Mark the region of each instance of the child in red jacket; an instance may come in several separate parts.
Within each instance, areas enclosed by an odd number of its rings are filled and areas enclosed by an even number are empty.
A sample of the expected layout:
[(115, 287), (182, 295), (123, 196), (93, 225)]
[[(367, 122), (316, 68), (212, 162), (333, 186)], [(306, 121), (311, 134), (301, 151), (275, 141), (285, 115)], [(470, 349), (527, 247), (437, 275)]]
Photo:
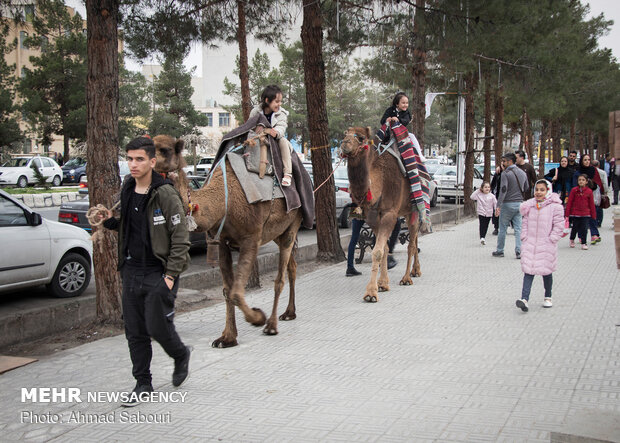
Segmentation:
[(596, 219), (596, 212), (592, 190), (587, 186), (588, 178), (584, 173), (578, 177), (577, 182), (578, 186), (573, 188), (570, 193), (565, 214), (572, 218), (573, 224), (570, 236), (570, 247), (574, 249), (575, 245), (574, 239), (578, 233), (582, 247), (584, 250), (588, 249), (587, 240), (587, 233), (589, 218)]

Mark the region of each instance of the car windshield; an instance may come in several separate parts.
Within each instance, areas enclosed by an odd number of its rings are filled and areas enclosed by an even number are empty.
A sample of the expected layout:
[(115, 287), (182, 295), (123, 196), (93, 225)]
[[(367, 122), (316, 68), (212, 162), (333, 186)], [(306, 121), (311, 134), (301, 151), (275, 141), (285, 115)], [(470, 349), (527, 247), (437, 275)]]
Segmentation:
[(30, 159), (28, 158), (15, 158), (6, 162), (1, 166), (5, 167), (25, 167)]
[(334, 177), (335, 179), (346, 180), (348, 181), (348, 172), (346, 167), (341, 166), (336, 169), (334, 173)]
[(199, 162), (199, 164), (212, 164), (214, 160), (213, 158), (202, 158)]
[(85, 164), (86, 160), (80, 157), (74, 157), (76, 158), (72, 158), (67, 162), (66, 162), (64, 166), (67, 167), (73, 168), (81, 166)]

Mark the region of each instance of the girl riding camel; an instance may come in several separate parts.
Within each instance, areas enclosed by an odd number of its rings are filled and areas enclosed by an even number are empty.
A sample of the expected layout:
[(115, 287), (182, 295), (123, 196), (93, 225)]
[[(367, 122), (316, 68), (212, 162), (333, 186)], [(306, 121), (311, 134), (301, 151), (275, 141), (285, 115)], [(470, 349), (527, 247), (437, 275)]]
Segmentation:
[(288, 112), (281, 107), (282, 99), (282, 91), (277, 85), (269, 85), (263, 91), (261, 95), (261, 103), (253, 108), (250, 114), (250, 119), (259, 113), (263, 113), (273, 128), (263, 130), (276, 139), (279, 145), (283, 166), (283, 178), (281, 184), (283, 186), (290, 186), (292, 178), (292, 167), (291, 158), (292, 146), (285, 136), (287, 125)]

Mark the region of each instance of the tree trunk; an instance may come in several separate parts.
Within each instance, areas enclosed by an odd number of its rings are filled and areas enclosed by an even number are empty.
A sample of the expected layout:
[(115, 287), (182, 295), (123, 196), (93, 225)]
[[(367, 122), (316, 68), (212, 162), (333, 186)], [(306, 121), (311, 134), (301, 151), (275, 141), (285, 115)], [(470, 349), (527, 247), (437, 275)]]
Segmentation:
[(527, 154), (529, 160), (530, 158), (530, 162), (533, 162), (533, 152), (532, 141), (530, 137), (531, 127), (531, 123), (529, 115), (528, 115), (526, 106), (524, 104), (523, 111), (523, 116), (521, 136), (522, 140), (522, 148)]
[(317, 243), (318, 247), (317, 259), (321, 261), (341, 261), (345, 259), (345, 255), (340, 243), (340, 238), (336, 221), (335, 190), (334, 177), (330, 177), (332, 166), (328, 135), (328, 124), (326, 106), (326, 89), (325, 66), (322, 53), (322, 20), (319, 2), (315, 0), (303, 0), (303, 20), (301, 32), (303, 51), (304, 75), (306, 90), (308, 126), (311, 146), (311, 155), (315, 188), (329, 178), (327, 182), (315, 193), (315, 208)]
[[(89, 178), (90, 207), (102, 204), (109, 209), (115, 204), (114, 195), (118, 193), (120, 186), (118, 159), (118, 101), (119, 97), (118, 84), (118, 40), (117, 36), (119, 9), (119, 0), (86, 0), (87, 18), (87, 39), (88, 69), (86, 101), (87, 105), (87, 174)], [(121, 322), (121, 289), (120, 276), (117, 270), (117, 235), (101, 227), (97, 231), (98, 241), (93, 245), (94, 255), (94, 271), (96, 287), (97, 318), (104, 321)]]
[[(416, 6), (414, 18), (413, 37), (412, 86), (412, 99), (413, 131), (423, 152), (425, 148), (424, 136), (425, 128), (425, 99), (426, 89), (425, 85), (426, 75), (426, 70), (425, 19), (425, 15), (424, 11), (426, 0), (416, 0)], [(430, 148), (427, 154), (430, 155)]]
[(579, 151), (579, 155), (580, 157), (584, 155), (585, 149), (585, 137), (584, 130), (580, 128), (579, 135), (578, 133)]
[(547, 143), (549, 123), (548, 119), (544, 118), (542, 120), (540, 147), (539, 162), (539, 168), (538, 175), (542, 177), (544, 174), (545, 155), (547, 147)]
[[(492, 119), (491, 115), (492, 99), (490, 85), (489, 76), (485, 74), (485, 115), (484, 113), (485, 136), (483, 145), (484, 157), (484, 181), (490, 182), (491, 178), (491, 148), (492, 126)], [(496, 156), (496, 166), (499, 165), (499, 158)]]
[(248, 121), (251, 110), (251, 103), (249, 83), (249, 73), (247, 47), (246, 21), (244, 3), (242, 0), (237, 0), (238, 16), (238, 21), (237, 38), (239, 46), (239, 58), (240, 77), (242, 102), (241, 104), (244, 121)]
[(66, 163), (70, 158), (70, 148), (69, 144), (70, 138), (68, 135), (64, 135), (63, 138), (63, 163)]
[(561, 128), (559, 120), (555, 119), (552, 122), (552, 132), (551, 137), (552, 135), (553, 149), (553, 162), (559, 162), (561, 155)]
[(574, 118), (571, 122), (569, 134), (569, 154), (571, 150), (575, 150), (576, 142), (576, 121)]
[(503, 87), (496, 89), (495, 112), (494, 144), (495, 153), (495, 157), (496, 165), (499, 165), (503, 154), (503, 128), (504, 108)]
[(465, 127), (465, 135), (466, 149), (465, 160), (464, 183), (464, 215), (474, 215), (476, 211), (475, 203), (470, 197), (473, 191), (473, 181), (475, 157), (474, 148), (474, 132), (475, 116), (474, 93), (477, 86), (477, 76), (473, 74), (469, 74), (465, 80), (465, 88), (466, 92), (465, 99), (465, 110), (466, 114)]

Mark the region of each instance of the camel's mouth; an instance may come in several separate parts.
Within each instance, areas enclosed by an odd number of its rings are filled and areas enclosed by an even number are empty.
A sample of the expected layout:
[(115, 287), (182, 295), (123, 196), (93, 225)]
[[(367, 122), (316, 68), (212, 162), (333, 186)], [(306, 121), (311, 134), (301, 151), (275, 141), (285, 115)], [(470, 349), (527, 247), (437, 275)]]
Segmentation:
[(340, 155), (344, 156), (356, 154), (360, 147), (366, 143), (366, 139), (364, 136), (354, 133), (347, 133), (340, 146)]

